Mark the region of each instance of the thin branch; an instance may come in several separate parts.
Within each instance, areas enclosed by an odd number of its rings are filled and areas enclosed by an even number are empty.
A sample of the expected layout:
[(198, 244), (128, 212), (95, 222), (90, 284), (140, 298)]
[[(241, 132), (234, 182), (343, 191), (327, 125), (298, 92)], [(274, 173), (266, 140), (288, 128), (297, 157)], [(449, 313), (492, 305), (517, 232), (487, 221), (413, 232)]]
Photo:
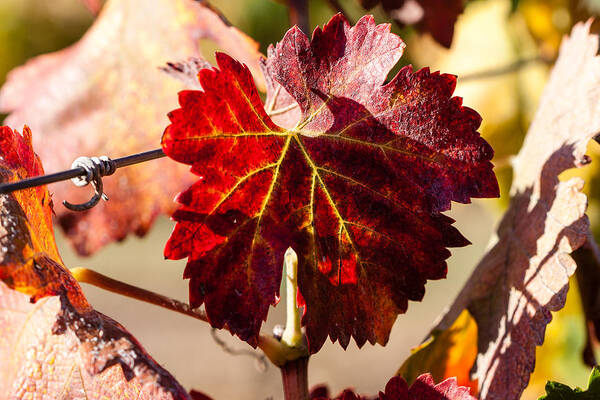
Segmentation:
[(538, 63), (550, 64), (554, 62), (554, 60), (540, 55), (532, 58), (518, 60), (510, 64), (500, 67), (482, 71), (471, 73), (460, 77), (460, 81), (462, 82), (478, 80), (497, 77), (515, 72), (529, 65), (529, 64)]
[(208, 323), (208, 319), (205, 312), (201, 311), (193, 310), (190, 305), (168, 297), (119, 281), (89, 269), (80, 267), (70, 269), (70, 271), (77, 281), (89, 284), (111, 292), (135, 299), (190, 316)]
[(216, 344), (225, 352), (232, 355), (244, 355), (249, 356), (253, 358), (258, 362), (260, 371), (265, 372), (268, 368), (267, 358), (265, 354), (259, 354), (252, 350), (246, 349), (233, 349), (224, 341), (218, 336), (218, 329), (212, 327), (211, 335)]

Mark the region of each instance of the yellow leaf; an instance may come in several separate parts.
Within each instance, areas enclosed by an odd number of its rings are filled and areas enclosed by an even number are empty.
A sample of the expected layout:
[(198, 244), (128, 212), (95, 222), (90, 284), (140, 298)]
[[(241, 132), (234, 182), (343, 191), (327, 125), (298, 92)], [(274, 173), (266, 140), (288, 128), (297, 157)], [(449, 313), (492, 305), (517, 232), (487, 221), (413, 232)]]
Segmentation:
[(425, 342), (412, 350), (411, 355), (398, 370), (397, 375), (401, 375), (410, 385), (421, 374), (429, 372), (433, 377), (434, 381), (442, 381), (450, 377), (456, 377), (459, 386), (469, 386), (472, 394), (477, 394), (477, 380), (470, 380), (470, 371), (475, 361), (477, 353), (477, 325), (468, 311), (464, 310), (450, 328), (446, 330), (434, 330), (431, 337)]

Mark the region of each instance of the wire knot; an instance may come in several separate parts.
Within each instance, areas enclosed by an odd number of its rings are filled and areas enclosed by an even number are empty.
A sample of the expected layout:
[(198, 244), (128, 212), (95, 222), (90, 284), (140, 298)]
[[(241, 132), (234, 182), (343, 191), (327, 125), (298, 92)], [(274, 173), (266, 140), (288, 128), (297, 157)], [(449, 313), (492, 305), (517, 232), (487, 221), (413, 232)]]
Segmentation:
[(71, 179), (74, 185), (79, 187), (83, 187), (91, 183), (94, 186), (95, 194), (88, 202), (80, 204), (72, 204), (65, 200), (63, 203), (68, 209), (75, 211), (82, 211), (87, 210), (93, 207), (98, 203), (100, 199), (109, 200), (103, 190), (103, 184), (102, 177), (112, 175), (117, 169), (115, 162), (105, 155), (100, 157), (78, 157), (73, 163), (71, 167), (73, 169), (80, 168), (84, 170), (84, 174)]
[(72, 163), (71, 167), (72, 169), (81, 168), (85, 170), (85, 174), (71, 179), (74, 184), (80, 188), (105, 176), (112, 175), (116, 170), (116, 165), (109, 157), (105, 156), (99, 157), (79, 157)]

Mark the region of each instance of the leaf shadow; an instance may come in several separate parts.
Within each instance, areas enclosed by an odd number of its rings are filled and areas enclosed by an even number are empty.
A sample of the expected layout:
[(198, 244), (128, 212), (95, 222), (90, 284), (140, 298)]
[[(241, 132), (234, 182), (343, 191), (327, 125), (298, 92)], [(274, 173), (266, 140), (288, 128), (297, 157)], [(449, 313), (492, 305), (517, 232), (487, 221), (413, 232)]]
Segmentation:
[[(565, 145), (551, 155), (542, 168), (540, 180), (539, 197), (531, 186), (513, 196), (509, 210), (501, 222), (498, 231), (499, 237), (511, 241), (507, 244), (500, 240), (489, 252), (479, 265), (488, 265), (487, 271), (479, 271), (479, 283), (487, 287), (480, 297), (471, 299), (468, 309), (476, 319), (480, 329), (478, 341), (479, 355), (473, 370), (487, 381), (480, 379), (480, 388), (487, 395), (486, 399), (517, 398), (525, 387), (534, 368), (536, 347), (543, 344), (546, 326), (552, 319), (551, 311), (557, 311), (564, 306), (569, 285), (569, 276), (572, 272), (562, 263), (560, 249), (561, 243), (565, 238), (573, 249), (582, 244), (581, 235), (585, 236), (582, 226), (587, 221), (585, 216), (568, 225), (561, 228), (550, 250), (545, 254), (539, 254), (538, 242), (546, 232), (546, 223), (549, 217), (555, 223), (560, 223), (558, 219), (548, 214), (556, 198), (560, 172), (576, 165), (573, 145)], [(552, 294), (543, 304), (538, 300), (541, 294), (531, 291), (541, 287)], [(530, 262), (535, 257), (542, 257), (534, 271), (530, 271)], [(557, 282), (546, 283), (547, 278), (564, 280), (559, 289), (553, 289)], [(490, 346), (495, 346), (494, 353), (487, 355)], [(478, 364), (486, 367), (485, 371), (478, 370)], [(496, 277), (490, 285), (489, 274)], [(516, 290), (520, 293), (515, 297), (512, 290)], [(541, 276), (543, 270), (551, 272)], [(557, 267), (565, 270), (556, 272)], [(534, 200), (536, 205), (529, 208)], [(497, 271), (489, 271), (496, 266)]]

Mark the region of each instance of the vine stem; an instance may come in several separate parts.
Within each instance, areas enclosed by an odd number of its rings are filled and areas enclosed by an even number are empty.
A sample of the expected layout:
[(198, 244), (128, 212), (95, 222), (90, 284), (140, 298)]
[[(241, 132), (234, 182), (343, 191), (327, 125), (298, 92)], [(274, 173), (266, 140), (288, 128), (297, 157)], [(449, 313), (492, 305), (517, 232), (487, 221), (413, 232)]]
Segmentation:
[(209, 322), (205, 312), (192, 309), (189, 304), (125, 283), (114, 279), (92, 270), (81, 267), (71, 268), (70, 271), (77, 281), (89, 284), (111, 292), (135, 299), (177, 312), (207, 322)]
[(459, 77), (459, 81), (463, 83), (466, 82), (498, 77), (507, 74), (519, 71), (519, 70), (532, 64), (540, 63), (550, 65), (556, 60), (547, 56), (539, 55), (531, 58), (520, 59), (510, 64), (487, 70), (464, 74), (462, 77)]
[(304, 33), (308, 35), (310, 34), (309, 27), (309, 19), (308, 0), (288, 0), (290, 23), (292, 25), (297, 25)]
[[(164, 308), (189, 316), (202, 321), (209, 322), (208, 318), (205, 312), (192, 309), (189, 304), (185, 303), (151, 291), (128, 284), (109, 277), (93, 270), (81, 267), (71, 268), (70, 272), (77, 281), (95, 286), (104, 290), (158, 306)], [(308, 354), (304, 347), (292, 348), (285, 345), (276, 339), (272, 337), (264, 335), (260, 335), (258, 341), (258, 346), (269, 360), (276, 366), (281, 367), (290, 360), (295, 360)]]
[(596, 289), (600, 280), (600, 250), (591, 232), (589, 230), (587, 234), (587, 239), (583, 246), (571, 254), (577, 265), (575, 275), (577, 282), (579, 296), (585, 316), (584, 321), (587, 332), (587, 336), (585, 346), (583, 350), (583, 361), (589, 366), (593, 368), (597, 363), (595, 352), (599, 345), (598, 337), (600, 333), (598, 317), (598, 298)]
[(296, 360), (286, 363), (281, 369), (284, 391), (284, 396), (285, 400), (309, 400), (308, 379), (308, 363), (309, 357), (303, 357)]

